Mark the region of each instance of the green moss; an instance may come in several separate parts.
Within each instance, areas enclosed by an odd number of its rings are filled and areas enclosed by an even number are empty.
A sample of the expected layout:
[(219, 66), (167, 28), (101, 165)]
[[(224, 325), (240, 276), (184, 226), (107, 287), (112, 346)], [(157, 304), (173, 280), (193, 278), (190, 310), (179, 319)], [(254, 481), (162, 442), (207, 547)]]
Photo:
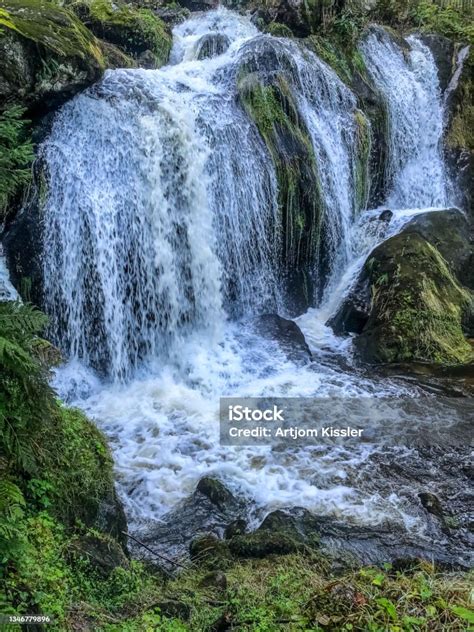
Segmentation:
[(290, 28), (284, 24), (277, 22), (272, 22), (265, 28), (266, 32), (275, 37), (281, 37), (292, 38), (293, 34)]
[(51, 496), (54, 501), (54, 510), (65, 523), (80, 520), (91, 525), (97, 516), (100, 503), (109, 498), (113, 493), (113, 465), (111, 456), (104, 437), (93, 423), (86, 418), (84, 414), (77, 410), (61, 407), (58, 414), (44, 429), (41, 458), (41, 477), (51, 488)]
[(362, 351), (366, 360), (384, 362), (400, 362), (423, 361), (444, 364), (456, 364), (471, 361), (474, 356), (471, 347), (465, 339), (462, 330), (463, 313), (468, 309), (472, 299), (469, 291), (459, 286), (438, 251), (416, 233), (405, 233), (391, 238), (376, 249), (366, 267), (370, 279), (372, 295), (371, 315), (362, 335), (356, 339), (356, 344)]
[(370, 185), (369, 163), (372, 145), (372, 141), (371, 128), (369, 120), (361, 110), (356, 110), (354, 114), (356, 129), (356, 147), (355, 170), (354, 178), (355, 182), (356, 206), (357, 210), (363, 209), (367, 207)]
[(337, 44), (335, 44), (328, 36), (312, 35), (305, 40), (306, 44), (311, 50), (334, 70), (341, 80), (346, 83), (350, 84), (352, 77), (351, 67), (346, 55)]
[(269, 151), (276, 168), (281, 216), (283, 252), (284, 265), (300, 270), (313, 261), (318, 248), (323, 205), (315, 156), (308, 132), (300, 116), (289, 87), (283, 75), (273, 78), (271, 85), (254, 79), (254, 75), (244, 75), (239, 82), (239, 91), (242, 103), (248, 115), (255, 123)]
[(0, 13), (0, 25), (12, 30), (50, 51), (60, 58), (79, 58), (100, 68), (104, 68), (104, 59), (98, 41), (73, 13), (45, 0), (4, 0), (2, 9)]
[(116, 4), (108, 0), (95, 0), (85, 1), (81, 0), (72, 5), (73, 9), (96, 35), (117, 46), (132, 56), (136, 56), (148, 50), (153, 54), (157, 66), (161, 66), (167, 62), (171, 46), (171, 36), (163, 21), (156, 17), (151, 10), (138, 8), (125, 4)]

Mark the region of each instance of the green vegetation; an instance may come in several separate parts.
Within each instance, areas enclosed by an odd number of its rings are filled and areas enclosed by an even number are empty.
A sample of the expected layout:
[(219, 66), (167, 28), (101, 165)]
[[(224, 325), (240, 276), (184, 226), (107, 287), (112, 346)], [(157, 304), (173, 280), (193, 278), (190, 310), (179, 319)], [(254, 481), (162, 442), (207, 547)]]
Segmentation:
[(464, 337), (462, 329), (463, 314), (470, 309), (472, 298), (468, 290), (461, 288), (450, 272), (446, 263), (437, 250), (416, 233), (402, 233), (391, 238), (376, 248), (366, 266), (366, 272), (369, 276), (372, 294), (371, 314), (362, 334), (354, 341), (366, 361), (381, 362), (399, 362), (422, 361), (444, 364), (454, 364), (468, 362), (474, 357), (471, 347)]
[(322, 204), (316, 160), (308, 132), (295, 104), (289, 87), (283, 75), (276, 77), (270, 86), (255, 79), (254, 75), (243, 72), (239, 84), (239, 93), (244, 108), (257, 127), (267, 147), (275, 165), (279, 187), (279, 199), (283, 230), (282, 240), (283, 248), (282, 254), (285, 264), (299, 269), (314, 257), (319, 242)]
[(82, 23), (71, 12), (45, 0), (3, 0), (0, 15), (0, 26), (14, 31), (35, 43), (40, 45), (60, 58), (79, 58), (100, 68), (104, 68), (104, 62), (98, 41)]
[(6, 216), (10, 202), (31, 180), (31, 165), (34, 157), (30, 131), (30, 122), (22, 118), (25, 110), (19, 105), (13, 105), (0, 114), (0, 224)]

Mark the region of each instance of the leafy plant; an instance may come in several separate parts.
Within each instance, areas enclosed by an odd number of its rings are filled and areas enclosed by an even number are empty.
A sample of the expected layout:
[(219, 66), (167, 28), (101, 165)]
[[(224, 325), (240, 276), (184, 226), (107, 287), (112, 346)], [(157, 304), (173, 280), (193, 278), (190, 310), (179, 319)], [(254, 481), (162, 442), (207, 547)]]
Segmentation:
[(0, 114), (0, 223), (7, 213), (8, 206), (14, 196), (31, 180), (31, 164), (34, 157), (30, 129), (30, 121), (23, 119), (25, 109), (18, 105), (13, 105)]

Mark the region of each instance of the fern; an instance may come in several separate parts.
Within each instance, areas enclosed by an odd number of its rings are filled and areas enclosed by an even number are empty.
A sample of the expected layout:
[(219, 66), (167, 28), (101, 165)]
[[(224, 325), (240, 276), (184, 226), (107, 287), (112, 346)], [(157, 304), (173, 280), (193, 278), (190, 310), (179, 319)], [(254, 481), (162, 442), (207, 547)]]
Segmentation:
[(29, 129), (29, 121), (22, 119), (25, 109), (16, 104), (0, 114), (0, 222), (6, 214), (11, 199), (31, 180), (31, 165), (34, 157), (33, 146)]

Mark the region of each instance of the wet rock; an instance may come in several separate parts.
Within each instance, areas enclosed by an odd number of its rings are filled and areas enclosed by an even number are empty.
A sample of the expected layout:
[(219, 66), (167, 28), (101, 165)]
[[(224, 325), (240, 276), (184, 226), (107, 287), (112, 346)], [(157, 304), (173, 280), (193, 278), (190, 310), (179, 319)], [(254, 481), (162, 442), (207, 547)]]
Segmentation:
[(189, 10), (176, 4), (177, 5), (161, 6), (157, 7), (153, 9), (155, 14), (162, 20), (171, 27), (181, 23), (189, 18), (190, 14)]
[(453, 41), (439, 34), (419, 34), (421, 40), (430, 50), (436, 63), (441, 91), (444, 92), (448, 86), (455, 70), (455, 45)]
[(189, 548), (189, 553), (191, 560), (202, 562), (213, 565), (225, 564), (226, 559), (229, 559), (229, 550), (226, 542), (223, 541), (211, 534), (206, 534), (208, 535), (200, 536), (192, 541)]
[(137, 60), (148, 50), (148, 65), (153, 58), (153, 67), (157, 68), (165, 64), (168, 60), (171, 44), (171, 35), (169, 29), (160, 18), (147, 8), (138, 8), (130, 4), (122, 4), (106, 0), (79, 0), (71, 5), (74, 11), (92, 32), (105, 41), (115, 45), (124, 52)]
[(232, 538), (238, 535), (242, 535), (246, 533), (248, 529), (248, 525), (246, 520), (239, 518), (228, 525), (225, 530), (224, 534), (224, 538), (227, 540)]
[(369, 317), (362, 331), (355, 340), (355, 346), (361, 359), (367, 362), (378, 363), (425, 361), (437, 364), (459, 364), (471, 362), (473, 353), (463, 334), (462, 325), (464, 315), (471, 305), (472, 297), (469, 291), (462, 288), (453, 276), (437, 249), (415, 232), (398, 234), (387, 240), (372, 251), (367, 260), (360, 277), (360, 283), (368, 283), (372, 299)]
[(200, 587), (206, 587), (215, 588), (221, 591), (225, 591), (227, 588), (227, 576), (221, 571), (213, 571), (204, 576), (200, 583)]
[(212, 9), (216, 9), (219, 5), (219, 0), (180, 0), (180, 5), (181, 5), (190, 11), (204, 11)]
[(331, 327), (336, 335), (344, 335), (350, 333), (360, 334), (363, 330), (370, 316), (371, 302), (370, 286), (367, 282), (365, 275), (360, 275), (356, 283), (351, 289), (348, 295), (343, 301), (335, 315), (328, 320), (327, 325)]
[(294, 321), (283, 318), (276, 314), (266, 314), (259, 317), (256, 321), (256, 327), (258, 332), (266, 338), (276, 341), (288, 357), (295, 361), (307, 361), (311, 359), (311, 352), (303, 334), (299, 327)]
[(316, 3), (310, 3), (303, 0), (268, 0), (264, 3), (259, 0), (225, 0), (225, 6), (230, 8), (251, 11), (255, 18), (266, 24), (274, 22), (280, 23), (286, 25), (293, 33), (299, 37), (305, 37), (312, 33), (319, 22), (321, 18), (319, 7)]
[(417, 495), (423, 507), (430, 513), (440, 519), (444, 519), (444, 511), (441, 502), (438, 497), (434, 494), (429, 492), (421, 492)]
[(389, 222), (393, 216), (393, 211), (389, 210), (390, 209), (386, 209), (382, 211), (378, 218), (379, 220)]
[(234, 497), (228, 489), (217, 479), (210, 477), (204, 477), (199, 481), (196, 490), (205, 496), (215, 505), (220, 509), (225, 509), (227, 505), (232, 505), (235, 501)]
[(197, 57), (199, 60), (216, 57), (224, 53), (228, 48), (230, 44), (229, 38), (223, 34), (216, 33), (214, 34), (207, 34), (201, 38), (198, 44), (198, 48)]
[[(220, 481), (206, 476), (198, 485), (195, 491), (178, 506), (155, 523), (150, 523), (140, 537), (140, 540), (154, 550), (174, 559), (184, 559), (190, 554), (197, 554), (199, 538), (210, 538), (209, 542), (220, 543), (228, 526), (232, 523), (242, 519), (247, 512), (245, 503), (231, 494)], [(215, 545), (220, 551), (220, 544)]]
[(79, 558), (86, 559), (102, 577), (108, 577), (113, 570), (119, 567), (125, 568), (129, 568), (129, 562), (121, 546), (115, 539), (104, 536), (89, 535), (81, 537), (73, 542), (68, 552), (72, 560), (76, 560)]
[(278, 182), (278, 197), (281, 210), (282, 244), (279, 254), (284, 291), (285, 308), (288, 314), (295, 316), (305, 312), (312, 303), (316, 292), (314, 271), (317, 266), (322, 284), (328, 273), (327, 247), (319, 249), (319, 244), (330, 243), (326, 238), (327, 228), (324, 224), (322, 211), (324, 207), (316, 159), (311, 149), (310, 135), (290, 88), (293, 70), (290, 57), (277, 39), (267, 38), (251, 41), (244, 47), (238, 74), (238, 99), (248, 116), (254, 123), (267, 148), (276, 171)]

